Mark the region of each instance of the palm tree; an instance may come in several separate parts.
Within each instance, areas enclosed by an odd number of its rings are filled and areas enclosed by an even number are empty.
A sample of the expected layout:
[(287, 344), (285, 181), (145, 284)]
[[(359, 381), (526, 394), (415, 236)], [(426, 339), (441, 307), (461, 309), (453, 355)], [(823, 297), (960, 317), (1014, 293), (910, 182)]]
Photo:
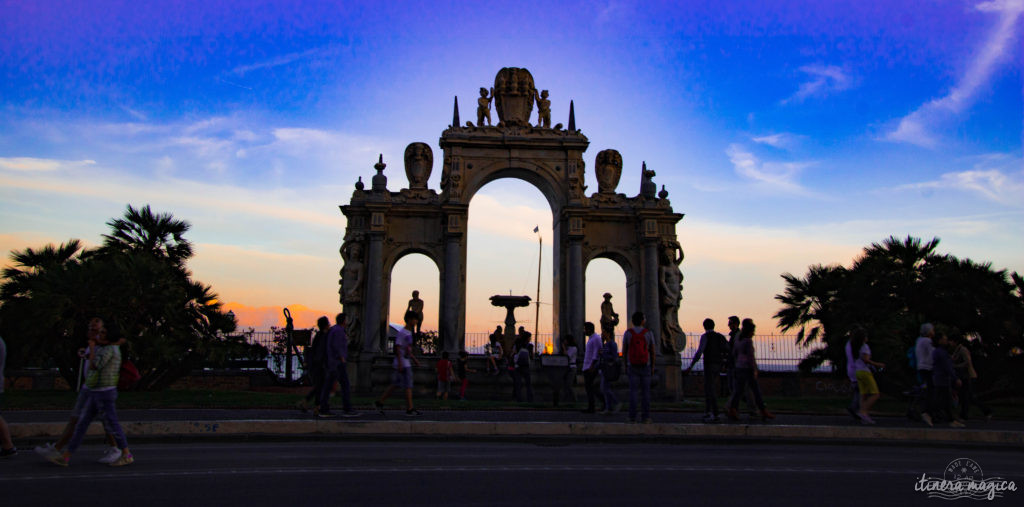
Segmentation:
[[(964, 333), (981, 336), (992, 356), (1006, 359), (1014, 347), (1024, 344), (1021, 330), (1024, 326), (1024, 281), (1017, 275), (995, 270), (988, 264), (936, 253), (939, 240), (935, 238), (927, 242), (911, 237), (901, 239), (890, 237), (883, 242), (871, 244), (849, 269), (838, 266), (811, 266), (805, 278), (783, 273), (786, 284), (785, 293), (775, 296), (784, 306), (774, 315), (783, 331), (799, 328), (797, 342), (807, 345), (820, 340), (825, 346), (811, 352), (800, 367), (816, 366), (826, 359), (839, 366), (844, 360), (845, 333), (855, 325), (864, 327), (871, 334), (873, 355), (897, 361), (892, 365), (907, 364), (900, 361), (917, 335), (918, 327), (924, 322), (943, 324)], [(1006, 369), (1004, 365), (993, 363), (993, 369)]]
[(62, 346), (76, 331), (84, 319), (80, 315), (84, 312), (86, 295), (80, 282), (82, 274), (82, 248), (80, 240), (71, 240), (58, 246), (50, 244), (40, 249), (29, 248), (11, 253), (13, 265), (3, 270), (3, 280), (0, 284), (0, 313), (2, 324), (0, 331), (8, 342), (12, 364), (23, 364), (29, 358), (53, 357), (64, 377), (71, 382), (74, 378), (73, 369), (77, 362), (73, 354)]
[(147, 253), (157, 257), (167, 259), (180, 267), (193, 255), (192, 244), (183, 236), (191, 228), (191, 224), (183, 220), (178, 220), (168, 213), (154, 214), (149, 205), (137, 209), (128, 204), (124, 217), (112, 220), (107, 223), (112, 229), (111, 234), (103, 235), (104, 243), (101, 251), (106, 252), (116, 251), (123, 252), (131, 251)]
[[(785, 292), (774, 297), (784, 305), (774, 316), (784, 332), (798, 327), (797, 344), (810, 344), (820, 338), (828, 335), (834, 325), (834, 304), (848, 271), (841, 266), (812, 265), (809, 269), (806, 277), (802, 278), (786, 272), (782, 276), (786, 283)], [(810, 325), (810, 333), (806, 332), (806, 327)]]

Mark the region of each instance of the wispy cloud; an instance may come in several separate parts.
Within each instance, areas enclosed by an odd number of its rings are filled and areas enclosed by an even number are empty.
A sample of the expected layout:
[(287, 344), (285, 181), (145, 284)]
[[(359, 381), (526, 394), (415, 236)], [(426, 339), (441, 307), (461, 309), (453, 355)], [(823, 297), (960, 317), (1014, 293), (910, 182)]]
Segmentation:
[(86, 166), (95, 165), (95, 161), (91, 160), (80, 160), (76, 161), (53, 159), (22, 157), (14, 157), (8, 158), (0, 157), (0, 168), (14, 171), (25, 172), (48, 172), (66, 169), (80, 168)]
[(800, 84), (798, 90), (791, 96), (781, 101), (782, 104), (799, 103), (809, 98), (822, 97), (852, 88), (855, 80), (844, 70), (838, 66), (813, 64), (800, 67), (799, 70), (807, 76), (808, 80)]
[(797, 178), (804, 169), (813, 165), (813, 162), (765, 162), (738, 143), (732, 143), (726, 150), (726, 154), (733, 165), (736, 173), (741, 176), (777, 191), (808, 196), (812, 193), (798, 183)]
[(755, 143), (771, 146), (780, 149), (791, 149), (798, 143), (802, 136), (790, 133), (783, 132), (774, 134), (759, 136), (754, 136), (751, 138)]
[(996, 0), (976, 4), (975, 9), (982, 12), (998, 12), (999, 20), (971, 63), (953, 88), (945, 95), (927, 102), (906, 116), (900, 119), (896, 127), (884, 136), (885, 141), (904, 142), (928, 148), (933, 147), (938, 143), (933, 130), (952, 120), (971, 105), (980, 89), (988, 82), (1006, 56), (1020, 48), (1012, 44), (1016, 36), (1020, 18), (1024, 10), (1024, 0)]
[(334, 50), (330, 47), (319, 47), (309, 49), (304, 51), (291, 53), (279, 56), (263, 61), (250, 64), (237, 66), (231, 70), (231, 73), (241, 77), (250, 72), (257, 70), (265, 69), (287, 65), (297, 61), (308, 59), (312, 57), (325, 56)]
[[(351, 191), (351, 186), (327, 185), (297, 185), (291, 188), (255, 189), (224, 183), (213, 183), (177, 178), (154, 178), (147, 174), (138, 175), (114, 168), (99, 165), (92, 161), (74, 162), (46, 159), (29, 159), (31, 167), (37, 168), (34, 174), (21, 174), (25, 171), (0, 172), (0, 183), (4, 188), (43, 193), (49, 196), (83, 197), (118, 203), (133, 202), (158, 202), (191, 207), (213, 214), (229, 213), (244, 216), (253, 216), (293, 222), (304, 227), (315, 226), (335, 230), (345, 222), (337, 212), (337, 196), (344, 196)], [(21, 159), (0, 159), (0, 167), (8, 167), (8, 161)]]
[(1024, 168), (1024, 159), (1004, 154), (990, 154), (979, 158), (978, 162), (970, 170), (948, 172), (943, 174), (936, 180), (898, 186), (892, 190), (914, 190), (931, 191), (944, 189), (974, 194), (991, 201), (1012, 207), (1024, 207)]
[[(358, 175), (371, 176), (378, 153), (382, 153), (389, 167), (386, 173), (396, 183), (404, 183), (401, 160), (405, 145), (390, 139), (336, 130), (309, 127), (268, 125), (265, 119), (238, 114), (172, 122), (67, 122), (41, 125), (33, 122), (20, 122), (10, 129), (19, 133), (11, 139), (40, 139), (58, 147), (67, 147), (75, 151), (87, 150), (91, 157), (110, 168), (116, 160), (128, 172), (136, 173), (157, 169), (167, 176), (172, 171), (180, 178), (209, 179), (211, 171), (214, 177), (227, 181), (238, 181), (241, 186), (265, 186), (270, 183), (289, 184), (283, 180), (300, 173), (306, 178), (337, 182), (353, 183)], [(24, 170), (54, 169), (65, 166), (73, 161), (56, 162), (49, 158), (43, 162), (11, 157), (3, 160)], [(0, 157), (20, 154), (7, 149)], [(435, 156), (435, 166), (440, 165), (440, 156)]]

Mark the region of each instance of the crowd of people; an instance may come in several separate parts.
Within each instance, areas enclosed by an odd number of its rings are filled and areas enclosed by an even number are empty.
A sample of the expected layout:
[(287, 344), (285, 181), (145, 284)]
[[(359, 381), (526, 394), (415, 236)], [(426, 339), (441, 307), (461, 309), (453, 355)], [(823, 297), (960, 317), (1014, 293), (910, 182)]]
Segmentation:
[[(92, 421), (98, 418), (103, 424), (107, 448), (100, 462), (118, 467), (135, 462), (118, 419), (116, 404), (122, 361), (120, 348), (125, 342), (98, 317), (88, 322), (85, 346), (78, 351), (83, 363), (82, 384), (64, 431), (57, 441), (34, 448), (39, 455), (60, 466), (68, 466)], [(600, 335), (591, 321), (584, 324), (585, 337), (580, 368), (587, 403), (583, 413), (615, 414), (623, 407), (613, 386), (624, 372), (628, 379), (628, 422), (651, 423), (651, 384), (655, 372), (656, 342), (642, 312), (635, 312), (619, 342), (604, 321)], [(978, 376), (967, 341), (962, 334), (925, 323), (908, 355), (919, 382), (911, 412), (929, 427), (940, 421), (957, 428), (964, 427), (971, 408), (976, 407), (989, 419), (993, 411), (977, 399), (972, 387)], [(728, 337), (716, 331), (713, 319), (703, 320), (704, 331), (686, 374), (703, 358), (705, 408), (704, 423), (721, 422), (717, 385), (724, 376), (729, 395), (723, 411), (729, 420), (737, 420), (741, 400), (765, 421), (776, 418), (765, 406), (758, 380), (758, 367), (754, 347), (755, 323), (732, 315), (728, 320)], [(297, 406), (304, 411), (312, 407), (316, 418), (336, 417), (329, 402), (336, 391), (342, 402), (341, 417), (359, 417), (352, 404), (348, 367), (349, 344), (344, 313), (339, 313), (331, 326), (327, 317), (321, 317), (310, 345), (305, 350), (305, 366), (312, 388)], [(875, 376), (887, 366), (873, 357), (868, 332), (858, 325), (849, 332), (845, 346), (846, 370), (854, 396), (846, 411), (863, 424), (875, 424), (870, 411), (881, 395)], [(420, 366), (412, 344), (422, 313), (410, 308), (394, 341), (391, 384), (372, 404), (383, 415), (386, 400), (399, 390), (404, 396), (406, 416), (422, 415), (413, 405), (413, 366)], [(508, 372), (513, 380), (513, 399), (532, 403), (531, 363), (534, 353), (529, 334), (521, 330), (510, 351), (503, 351), (500, 331), (492, 334), (485, 354), (488, 376)], [(458, 385), (458, 400), (466, 399), (470, 375), (478, 372), (469, 367), (469, 354), (462, 349), (453, 363), (447, 350), (436, 363), (436, 398), (447, 400), (453, 385)], [(578, 349), (574, 336), (561, 339), (561, 353), (570, 359), (558, 395), (574, 402)], [(6, 422), (0, 416), (0, 458), (17, 454)], [(4, 368), (6, 347), (0, 338), (0, 379)], [(3, 406), (3, 385), (0, 381), (0, 410)], [(954, 400), (959, 401), (959, 411), (954, 411)]]

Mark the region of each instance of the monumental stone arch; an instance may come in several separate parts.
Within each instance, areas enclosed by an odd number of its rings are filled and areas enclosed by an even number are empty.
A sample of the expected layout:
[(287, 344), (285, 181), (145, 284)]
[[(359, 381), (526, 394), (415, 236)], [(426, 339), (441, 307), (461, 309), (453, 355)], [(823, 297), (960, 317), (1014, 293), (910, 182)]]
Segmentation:
[[(550, 103), (546, 89), (539, 93), (529, 70), (503, 67), (496, 76), (492, 88), (480, 88), (476, 122), (460, 122), (457, 97), (451, 125), (442, 132), (438, 145), (442, 152), (440, 191), (427, 187), (435, 156), (428, 143), (409, 143), (403, 158), (409, 186), (396, 191), (389, 190), (383, 157), (379, 158), (368, 190), (360, 177), (349, 203), (340, 207), (348, 222), (340, 253), (344, 260), (339, 295), (348, 319), (349, 337), (361, 352), (357, 387), (368, 379), (373, 358), (385, 354), (391, 270), (404, 255), (421, 252), (439, 267), (440, 300), (436, 306), (444, 349), (454, 353), (464, 347), (466, 295), (467, 222), (470, 199), (486, 184), (500, 178), (516, 178), (531, 183), (546, 197), (553, 215), (553, 336), (557, 339), (567, 333), (583, 336), (585, 272), (590, 260), (608, 257), (623, 269), (627, 282), (626, 308), (619, 329), (624, 330), (630, 314), (641, 309), (660, 346), (661, 362), (678, 365), (678, 352), (686, 343), (677, 318), (683, 281), (679, 266), (684, 257), (674, 229), (684, 215), (673, 212), (664, 187), (659, 193), (653, 179), (656, 172), (631, 160), (631, 165), (642, 173), (639, 192), (631, 197), (616, 191), (623, 167), (622, 155), (610, 148), (597, 153), (594, 164), (599, 189), (587, 196), (584, 178), (589, 141), (576, 126), (571, 101), (567, 126), (550, 125)], [(534, 104), (538, 106), (537, 126), (529, 122)], [(499, 121), (489, 124), (492, 101)], [(585, 303), (599, 306), (600, 300)]]

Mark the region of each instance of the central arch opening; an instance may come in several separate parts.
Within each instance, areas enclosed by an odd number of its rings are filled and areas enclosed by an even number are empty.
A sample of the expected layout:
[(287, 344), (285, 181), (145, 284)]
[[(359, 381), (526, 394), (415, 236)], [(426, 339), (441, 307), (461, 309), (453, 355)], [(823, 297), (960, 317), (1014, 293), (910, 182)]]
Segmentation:
[[(549, 202), (536, 186), (521, 180), (508, 177), (491, 181), (472, 196), (468, 211), (466, 285), (466, 322), (465, 347), (471, 353), (482, 353), (489, 336), (498, 325), (504, 329), (505, 309), (492, 306), (489, 297), (496, 295), (525, 295), (531, 298), (531, 307), (515, 309), (516, 329), (521, 326), (535, 337), (540, 353), (552, 343), (551, 334), (553, 326), (553, 219)], [(540, 303), (538, 307), (538, 265), (540, 278)]]
[[(413, 290), (417, 292), (417, 298), (421, 301), (423, 317), (419, 331), (428, 334), (436, 334), (438, 327), (438, 317), (440, 305), (440, 278), (438, 266), (426, 255), (414, 252), (402, 256), (394, 265), (389, 276), (390, 283), (388, 311), (388, 325), (400, 327), (404, 325), (404, 315), (411, 302)], [(388, 335), (392, 335), (392, 329), (387, 329)], [(434, 347), (426, 347), (432, 351)]]
[(629, 326), (630, 313), (629, 300), (629, 289), (625, 272), (621, 266), (611, 259), (605, 258), (595, 258), (587, 265), (585, 275), (585, 288), (584, 313), (587, 321), (592, 322), (599, 333), (602, 331), (600, 322), (602, 315), (601, 305), (604, 301), (604, 294), (610, 294), (614, 310), (619, 316), (619, 323), (615, 328), (615, 334), (618, 338)]

